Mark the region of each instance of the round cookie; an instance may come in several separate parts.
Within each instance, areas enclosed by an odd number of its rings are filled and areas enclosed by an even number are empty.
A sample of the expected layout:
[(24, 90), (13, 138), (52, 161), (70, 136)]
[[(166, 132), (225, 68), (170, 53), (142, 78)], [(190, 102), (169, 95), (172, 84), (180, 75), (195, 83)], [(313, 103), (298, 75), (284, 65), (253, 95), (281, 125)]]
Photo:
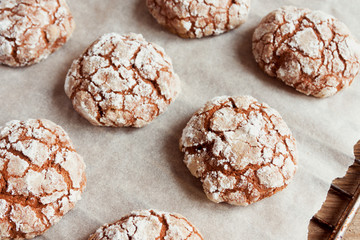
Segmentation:
[(37, 120), (32, 119), (25, 121), (11, 121), (4, 127), (0, 128), (0, 187), (1, 191), (0, 198), (0, 240), (32, 238), (43, 233), (62, 218), (64, 214), (74, 207), (85, 187), (86, 180), (85, 173), (85, 165), (80, 155), (77, 154), (69, 137), (61, 127), (48, 120)]
[(135, 211), (114, 223), (105, 225), (98, 229), (94, 234), (90, 236), (89, 240), (125, 240), (132, 239), (151, 240), (162, 239), (185, 240), (201, 240), (203, 239), (199, 231), (184, 217), (179, 214), (162, 212), (154, 210), (143, 210), (139, 211)]
[(249, 13), (250, 5), (250, 0), (179, 0), (146, 0), (147, 5), (150, 12), (157, 22), (167, 28), (172, 32), (184, 38), (199, 38), (214, 35), (218, 35), (233, 29), (245, 22)]
[(233, 97), (222, 96), (213, 99), (193, 115), (183, 131), (180, 141), (180, 150), (185, 153), (184, 161), (192, 174), (201, 180), (205, 192), (208, 198), (216, 203), (225, 202), (232, 204), (245, 206), (270, 196), (285, 188), (295, 173), (297, 164), (295, 140), (286, 124), (277, 111), (249, 96)]
[(15, 67), (31, 65), (40, 61), (46, 58), (53, 52), (64, 44), (70, 37), (75, 27), (73, 18), (65, 0), (7, 0), (5, 1), (0, 1), (0, 63)]
[(354, 39), (347, 27), (341, 22), (333, 17), (320, 11), (312, 11), (308, 9), (288, 6), (275, 10), (263, 18), (253, 35), (253, 43), (252, 47), (254, 56), (256, 61), (265, 72), (271, 76), (276, 77), (297, 90), (307, 95), (312, 95), (319, 98), (331, 96), (351, 84), (354, 78), (358, 73), (360, 68), (359, 57), (360, 50), (358, 42)]
[(162, 48), (155, 44), (147, 42), (141, 35), (132, 33), (127, 35), (121, 35), (114, 33), (104, 35), (97, 40), (77, 59), (73, 63), (67, 75), (65, 85), (65, 91), (67, 95), (71, 100), (76, 111), (94, 125), (102, 126), (125, 127), (142, 127), (150, 122), (160, 114), (164, 112), (169, 104), (174, 101), (180, 91), (180, 81), (178, 76), (174, 73), (171, 61)]

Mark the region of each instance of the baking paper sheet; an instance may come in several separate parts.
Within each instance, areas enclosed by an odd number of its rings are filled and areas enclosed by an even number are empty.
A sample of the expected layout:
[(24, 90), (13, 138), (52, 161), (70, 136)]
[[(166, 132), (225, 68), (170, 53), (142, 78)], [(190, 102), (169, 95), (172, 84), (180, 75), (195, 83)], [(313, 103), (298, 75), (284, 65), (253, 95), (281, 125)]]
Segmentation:
[[(34, 66), (16, 69), (0, 65), (0, 101), (1, 107), (0, 126), (13, 119), (47, 118), (62, 126), (70, 135), (78, 151), (83, 157), (87, 165), (87, 187), (76, 207), (39, 239), (64, 240), (84, 240), (101, 225), (115, 221), (132, 210), (153, 208), (160, 210), (179, 213), (187, 217), (202, 233), (205, 239), (217, 240), (238, 239), (307, 239), (308, 222), (321, 206), (325, 198), (330, 184), (333, 179), (344, 175), (347, 168), (353, 161), (353, 146), (360, 137), (359, 132), (360, 79), (356, 79), (350, 88), (330, 98), (318, 99), (301, 94), (277, 80), (269, 77), (262, 72), (254, 61), (251, 51), (251, 39), (254, 28), (268, 12), (284, 5), (293, 5), (322, 10), (335, 16), (345, 22), (356, 37), (360, 39), (360, 3), (356, 0), (292, 0), (253, 0), (249, 20), (239, 28), (223, 35), (197, 40), (184, 40), (160, 27), (148, 12), (144, 0), (69, 0), (68, 3), (73, 13), (77, 27), (70, 41), (46, 60)], [(247, 207), (232, 206), (227, 204), (216, 204), (208, 200), (202, 190), (200, 182), (191, 175), (182, 161), (183, 155), (178, 149), (178, 142), (183, 129), (193, 113), (208, 100), (218, 95), (250, 95), (278, 110), (282, 115), (297, 140), (299, 168), (293, 182), (283, 191), (274, 196)], [(108, 32), (131, 33), (142, 33), (147, 40), (161, 45), (172, 59), (175, 69), (182, 81), (182, 93), (166, 112), (149, 125), (141, 129), (94, 127), (75, 112), (63, 89), (65, 76), (73, 59), (78, 57), (86, 47), (101, 35)]]

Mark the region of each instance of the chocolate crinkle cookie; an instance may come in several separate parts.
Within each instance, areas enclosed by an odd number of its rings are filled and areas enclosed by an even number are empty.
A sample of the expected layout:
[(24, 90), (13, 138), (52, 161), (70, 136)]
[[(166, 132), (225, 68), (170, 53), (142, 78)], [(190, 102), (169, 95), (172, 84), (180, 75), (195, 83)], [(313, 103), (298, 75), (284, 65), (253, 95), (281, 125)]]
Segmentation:
[(160, 46), (148, 42), (139, 34), (120, 35), (116, 33), (110, 33), (104, 35), (97, 40), (77, 59), (73, 63), (67, 75), (65, 85), (65, 91), (67, 95), (71, 100), (76, 111), (94, 125), (101, 126), (126, 127), (142, 127), (146, 125), (159, 115), (164, 112), (170, 103), (172, 103), (180, 92), (180, 81), (178, 76), (174, 73), (171, 60)]
[(71, 35), (75, 27), (72, 15), (65, 1), (66, 0), (5, 0), (0, 2), (0, 63), (14, 67), (20, 67), (34, 64), (46, 58), (53, 52), (67, 42)]
[(250, 7), (250, 0), (146, 0), (147, 5), (150, 12), (157, 21), (160, 24), (164, 26), (174, 33), (184, 38), (199, 38), (214, 35), (218, 35), (233, 29), (245, 22), (248, 16)]
[(65, 131), (59, 126), (48, 120), (39, 120), (31, 119), (26, 121), (11, 121), (0, 129), (0, 239), (4, 240), (11, 239), (28, 239), (40, 235), (60, 220), (63, 215), (73, 208), (76, 202), (80, 199), (86, 183), (85, 170), (85, 165), (81, 157), (75, 150), (71, 141)]
[(312, 95), (319, 98), (331, 96), (351, 84), (353, 80), (359, 71), (360, 65), (359, 59), (360, 55), (360, 50), (359, 43), (354, 38), (346, 26), (334, 17), (319, 11), (313, 11), (308, 9), (289, 6), (273, 11), (263, 18), (253, 34), (253, 52), (256, 61), (265, 72), (271, 76), (276, 77), (297, 90), (307, 95)]
[(142, 210), (140, 211), (135, 211), (112, 224), (107, 224), (98, 229), (94, 234), (90, 236), (89, 240), (127, 240), (131, 239), (148, 240), (168, 239), (175, 240), (203, 240), (203, 239), (200, 233), (186, 218), (179, 214), (173, 213), (169, 213), (153, 210)]
[(195, 113), (187, 124), (180, 140), (180, 148), (185, 154), (184, 162), (192, 174), (201, 180), (205, 192), (208, 198), (216, 203), (225, 202), (236, 205), (247, 205), (261, 200), (272, 195), (286, 187), (294, 175), (297, 167), (295, 140), (286, 124), (277, 111), (249, 96), (233, 97), (224, 96), (215, 98), (205, 104), (205, 106)]

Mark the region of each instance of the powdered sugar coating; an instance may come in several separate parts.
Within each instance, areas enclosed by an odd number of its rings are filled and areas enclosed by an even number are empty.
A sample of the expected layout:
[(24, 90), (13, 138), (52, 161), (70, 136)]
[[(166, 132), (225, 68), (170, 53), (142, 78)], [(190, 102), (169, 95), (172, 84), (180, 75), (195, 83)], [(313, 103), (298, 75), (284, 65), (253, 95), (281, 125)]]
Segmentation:
[(232, 204), (245, 206), (270, 196), (286, 187), (295, 173), (297, 164), (295, 140), (286, 124), (277, 111), (249, 96), (233, 97), (224, 96), (215, 98), (205, 104), (206, 105), (194, 114), (184, 129), (180, 142), (180, 148), (185, 154), (184, 161), (191, 173), (202, 181), (204, 190), (208, 198), (215, 202), (226, 202)]
[(174, 101), (180, 91), (180, 81), (178, 76), (174, 73), (171, 61), (162, 48), (155, 44), (149, 43), (139, 34), (132, 33), (127, 35), (122, 36), (116, 33), (110, 33), (102, 36), (96, 41), (77, 59), (73, 63), (67, 75), (65, 85), (65, 91), (67, 95), (72, 101), (74, 107), (82, 116), (95, 125), (104, 126), (125, 127), (130, 126), (137, 127), (141, 127), (149, 123), (156, 117), (165, 111), (168, 105)]
[(75, 27), (73, 18), (65, 0), (7, 0), (5, 1), (0, 1), (0, 63), (15, 67), (30, 65), (38, 62), (45, 58), (68, 41)]
[(292, 7), (291, 6), (278, 9), (270, 13), (264, 18), (256, 29), (253, 35), (253, 52), (255, 59), (263, 70), (271, 76), (277, 77), (288, 85), (293, 87), (300, 92), (317, 97), (326, 97), (331, 96), (351, 84), (355, 76), (358, 74), (360, 66), (360, 50), (359, 43), (353, 37), (348, 29), (343, 23), (331, 16), (320, 11), (312, 11), (308, 9)]
[(246, 21), (250, 8), (250, 0), (171, 0), (147, 0), (147, 5), (150, 12), (157, 21), (160, 24), (168, 28), (172, 32), (184, 38), (199, 38), (212, 35), (218, 35), (233, 29), (239, 26)]
[(0, 198), (0, 239), (15, 239), (32, 238), (41, 234), (54, 224), (59, 221), (61, 217), (71, 209), (80, 198), (80, 194), (84, 189), (86, 180), (85, 175), (85, 165), (80, 155), (77, 154), (69, 137), (61, 127), (48, 120), (37, 120), (32, 119), (25, 121), (11, 121), (0, 129), (0, 187), (1, 191)]
[(90, 236), (89, 240), (127, 240), (131, 239), (142, 240), (154, 240), (158, 239), (171, 240), (202, 240), (203, 238), (197, 229), (184, 217), (179, 214), (169, 213), (153, 210), (143, 210), (139, 211), (135, 211), (116, 222), (111, 224), (107, 224), (98, 229), (94, 234)]

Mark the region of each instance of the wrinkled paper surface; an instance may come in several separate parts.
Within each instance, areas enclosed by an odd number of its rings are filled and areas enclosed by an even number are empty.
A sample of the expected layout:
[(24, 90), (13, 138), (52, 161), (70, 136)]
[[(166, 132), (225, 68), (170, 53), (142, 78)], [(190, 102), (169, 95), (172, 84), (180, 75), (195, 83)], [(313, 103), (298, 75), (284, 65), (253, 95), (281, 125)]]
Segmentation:
[[(170, 33), (156, 23), (147, 10), (144, 0), (92, 0), (68, 1), (77, 25), (71, 40), (46, 60), (33, 66), (18, 69), (0, 66), (0, 101), (1, 105), (0, 126), (13, 119), (24, 120), (28, 118), (47, 118), (62, 126), (69, 134), (87, 166), (87, 186), (80, 202), (58, 223), (37, 239), (62, 240), (84, 240), (104, 223), (112, 223), (133, 210), (154, 208), (160, 210), (179, 213), (187, 217), (202, 233), (205, 239), (217, 240), (222, 239), (307, 239), (307, 230), (310, 219), (322, 205), (332, 180), (343, 175), (353, 160), (353, 146), (360, 137), (360, 111), (359, 76), (345, 91), (324, 100), (303, 95), (279, 81), (264, 74), (254, 61), (251, 51), (252, 33), (262, 17), (272, 10), (285, 5), (293, 5), (322, 10), (335, 16), (344, 22), (359, 40), (360, 36), (359, 12), (360, 6), (358, 0), (298, 0), (253, 0), (249, 19), (244, 25), (226, 34), (197, 40), (185, 40)], [(272, 197), (246, 207), (233, 206), (226, 204), (216, 204), (208, 200), (202, 190), (200, 182), (192, 176), (183, 163), (183, 154), (179, 151), (178, 142), (183, 129), (193, 113), (211, 98), (221, 95), (251, 95), (279, 111), (293, 133), (297, 141), (299, 167), (294, 179), (286, 189)], [(126, 33), (131, 32), (142, 33), (147, 40), (161, 45), (173, 61), (175, 72), (181, 77), (183, 91), (166, 112), (149, 125), (141, 129), (94, 127), (75, 112), (63, 89), (64, 79), (73, 59), (77, 58), (97, 37), (108, 32)]]

